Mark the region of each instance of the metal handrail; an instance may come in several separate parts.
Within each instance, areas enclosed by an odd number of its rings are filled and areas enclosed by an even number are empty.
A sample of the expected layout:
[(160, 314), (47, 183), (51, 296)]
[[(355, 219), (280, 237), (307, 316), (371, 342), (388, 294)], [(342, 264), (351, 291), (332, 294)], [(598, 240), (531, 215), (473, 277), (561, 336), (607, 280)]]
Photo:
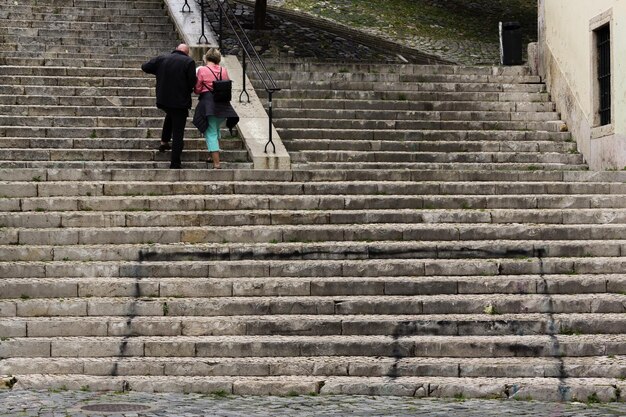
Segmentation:
[[(257, 76), (261, 81), (268, 96), (269, 138), (264, 150), (267, 154), (267, 148), (271, 144), (275, 154), (276, 148), (273, 141), (272, 122), (272, 97), (274, 93), (281, 90), (271, 76), (267, 68), (248, 37), (227, 0), (214, 0), (219, 10), (219, 28), (218, 32), (219, 40), (219, 47), (222, 51), (223, 29), (223, 21), (225, 20), (230, 27), (238, 44), (242, 48), (243, 88), (238, 100), (242, 103), (242, 97), (245, 92), (248, 102), (250, 102), (250, 98), (246, 88), (246, 73), (247, 67), (246, 60), (250, 62)], [(206, 0), (199, 0), (202, 4), (202, 11)], [(204, 11), (203, 13), (202, 25), (204, 28)]]

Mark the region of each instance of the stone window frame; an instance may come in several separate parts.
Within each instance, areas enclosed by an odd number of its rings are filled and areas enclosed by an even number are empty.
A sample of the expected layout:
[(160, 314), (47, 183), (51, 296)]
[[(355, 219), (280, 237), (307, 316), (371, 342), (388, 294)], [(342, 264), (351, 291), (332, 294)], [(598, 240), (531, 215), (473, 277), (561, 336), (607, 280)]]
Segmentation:
[(589, 35), (591, 56), (590, 65), (590, 70), (591, 78), (590, 82), (591, 88), (591, 135), (592, 138), (599, 138), (612, 135), (614, 134), (615, 106), (611, 105), (611, 123), (606, 125), (601, 125), (599, 110), (600, 106), (598, 74), (598, 67), (597, 34), (596, 30), (609, 24), (610, 36), (611, 74), (611, 96), (615, 98), (614, 91), (615, 82), (614, 65), (615, 56), (614, 51), (614, 27), (613, 10), (612, 8), (592, 18), (589, 23)]

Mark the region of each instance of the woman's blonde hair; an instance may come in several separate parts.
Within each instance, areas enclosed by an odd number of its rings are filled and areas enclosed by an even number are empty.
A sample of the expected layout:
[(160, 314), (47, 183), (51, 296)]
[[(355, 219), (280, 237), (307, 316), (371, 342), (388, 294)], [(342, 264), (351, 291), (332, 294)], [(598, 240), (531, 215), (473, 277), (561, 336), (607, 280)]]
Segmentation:
[(221, 60), (221, 54), (217, 48), (210, 48), (206, 53), (204, 57), (204, 59), (206, 63), (211, 62), (215, 64), (219, 64)]

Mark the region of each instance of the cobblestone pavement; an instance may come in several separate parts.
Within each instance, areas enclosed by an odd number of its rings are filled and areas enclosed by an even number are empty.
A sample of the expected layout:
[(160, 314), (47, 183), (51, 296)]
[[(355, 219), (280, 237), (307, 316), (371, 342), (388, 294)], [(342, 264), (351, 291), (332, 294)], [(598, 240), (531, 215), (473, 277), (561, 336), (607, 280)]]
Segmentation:
[[(106, 393), (71, 391), (54, 392), (46, 391), (15, 390), (0, 392), (0, 417), (16, 416), (39, 417), (73, 417), (95, 415), (106, 415), (120, 417), (158, 416), (163, 417), (210, 416), (229, 417), (270, 416), (274, 417), (287, 416), (383, 416), (406, 417), (410, 416), (439, 417), (467, 417), (471, 416), (490, 417), (518, 416), (523, 417), (609, 417), (626, 415), (626, 404), (613, 403), (609, 404), (550, 403), (488, 400), (461, 400), (453, 401), (399, 397), (318, 396), (284, 397), (246, 397), (186, 394)], [(117, 408), (118, 411), (97, 412), (80, 409), (86, 406), (90, 408)], [(135, 408), (152, 407), (145, 411), (121, 411), (129, 404)]]
[[(325, 30), (322, 22), (332, 27), (335, 21), (299, 11), (299, 15), (308, 15), (306, 21), (298, 21), (269, 12), (266, 22), (270, 30), (256, 31), (251, 29), (253, 20), (253, 9), (246, 4), (233, 3), (236, 13), (248, 36), (264, 58), (302, 58), (323, 61), (401, 62), (396, 53), (392, 53), (386, 48), (370, 42), (366, 45), (355, 41), (349, 36), (342, 36)], [(497, 37), (479, 40), (473, 39), (414, 36), (397, 39), (375, 27), (358, 29), (360, 32), (367, 33), (377, 38), (395, 42), (433, 56), (437, 56), (450, 62), (469, 65), (482, 64), (497, 64), (499, 60), (499, 41)], [(239, 49), (226, 24), (223, 49), (228, 53), (236, 54)], [(218, 29), (218, 14), (216, 8), (209, 8), (207, 14), (209, 22), (213, 23), (214, 30)], [(286, 11), (291, 10), (280, 0), (268, 0), (268, 5)], [(536, 39), (535, 31), (526, 41)]]

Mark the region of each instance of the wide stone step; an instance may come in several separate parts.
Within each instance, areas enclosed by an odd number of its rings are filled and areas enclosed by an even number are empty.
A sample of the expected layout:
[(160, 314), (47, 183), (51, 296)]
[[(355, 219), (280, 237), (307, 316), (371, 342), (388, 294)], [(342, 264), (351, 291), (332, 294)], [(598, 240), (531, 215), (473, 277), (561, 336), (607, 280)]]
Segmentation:
[[(65, 46), (68, 54), (67, 58), (73, 58), (70, 51), (74, 45), (87, 46), (119, 46), (121, 47), (128, 46), (137, 48), (149, 41), (145, 38), (141, 39), (133, 38), (132, 34), (124, 35), (122, 36), (129, 36), (129, 38), (96, 39), (92, 38), (53, 36), (47, 37), (41, 36), (34, 36), (30, 37), (26, 36), (0, 35), (0, 39), (4, 42), (12, 42), (20, 44), (42, 45), (48, 43), (53, 43), (60, 46)], [(177, 41), (175, 37), (163, 39), (155, 39), (153, 47), (159, 45), (163, 47), (165, 52), (168, 45)], [(57, 58), (65, 58), (62, 54), (58, 53)], [(93, 54), (90, 58), (96, 58), (98, 54)], [(137, 57), (132, 57), (133, 63)], [(7, 57), (11, 57), (10, 52)], [(521, 89), (517, 91), (527, 91)], [(27, 55), (25, 58), (29, 58)]]
[(515, 76), (530, 75), (530, 70), (528, 66), (470, 66), (448, 65), (417, 65), (413, 64), (399, 65), (394, 66), (380, 63), (346, 62), (325, 62), (321, 63), (311, 62), (292, 62), (273, 59), (267, 62), (269, 67), (273, 71), (298, 72), (303, 71), (319, 71), (335, 73), (356, 72), (363, 72), (377, 74), (381, 74), (392, 73), (425, 75), (436, 74), (444, 74), (451, 75), (455, 74), (492, 75), (510, 75)]
[[(180, 209), (173, 214), (169, 210), (159, 211), (146, 208), (142, 212), (108, 211), (105, 204), (104, 212), (64, 211), (64, 207), (58, 212), (53, 208), (45, 212), (8, 212), (0, 213), (0, 223), (3, 227), (28, 228), (53, 227), (100, 227), (111, 226), (122, 227), (179, 226), (200, 225), (213, 226), (302, 224), (367, 224), (386, 223), (431, 224), (450, 223), (455, 225), (462, 224), (517, 224), (522, 223), (568, 225), (593, 224), (626, 224), (626, 213), (625, 209), (549, 210), (502, 210), (488, 211), (464, 210), (460, 211), (452, 210), (438, 211), (434, 210), (396, 209), (358, 210), (318, 210), (314, 211), (288, 210), (235, 210), (203, 212), (201, 206), (196, 210), (187, 211)], [(100, 201), (91, 201), (95, 206)]]
[[(117, 150), (122, 149), (126, 150), (131, 149), (156, 149), (160, 144), (159, 140), (152, 139), (119, 139), (113, 138), (83, 139), (59, 138), (0, 138), (0, 148), (61, 149), (90, 149)], [(236, 139), (230, 139), (227, 131), (222, 133), (222, 137), (220, 140), (220, 148), (223, 150), (240, 150), (244, 148), (243, 141)], [(184, 145), (186, 150), (205, 150), (207, 147), (204, 139), (191, 137), (193, 138), (185, 138)]]
[[(136, 3), (137, 7), (132, 3), (119, 2), (115, 5), (97, 4), (97, 1), (90, 4), (86, 4), (82, 7), (68, 6), (67, 3), (54, 5), (48, 2), (40, 5), (16, 4), (7, 2), (3, 5), (3, 12), (7, 14), (12, 13), (18, 13), (31, 15), (34, 20), (38, 20), (36, 15), (60, 15), (64, 17), (76, 15), (87, 16), (93, 18), (120, 16), (133, 16), (140, 17), (154, 16), (167, 17), (166, 10), (154, 3), (146, 2), (143, 4)], [(6, 18), (1, 15), (0, 18)]]
[[(171, 26), (166, 31), (155, 31), (155, 27), (148, 30), (141, 30), (137, 27), (129, 26), (125, 28), (121, 27), (116, 30), (112, 30), (106, 28), (99, 30), (95, 28), (80, 29), (68, 28), (48, 28), (26, 27), (8, 27), (4, 26), (0, 27), (0, 34), (6, 39), (13, 39), (18, 43), (32, 43), (32, 38), (38, 38), (43, 41), (47, 39), (53, 40), (58, 39), (66, 39), (77, 44), (81, 43), (80, 39), (86, 37), (93, 37), (103, 41), (108, 39), (123, 40), (142, 40), (159, 41), (175, 39)], [(66, 45), (70, 43), (64, 42), (56, 45)]]
[[(36, 58), (23, 58), (18, 55), (14, 56), (0, 56), (0, 65), (9, 65), (13, 66), (17, 65), (32, 66), (52, 66), (56, 67), (62, 65), (66, 65), (72, 67), (99, 67), (108, 68), (112, 67), (127, 68), (138, 68), (151, 57), (146, 57), (143, 59), (135, 59), (122, 56), (116, 59), (105, 58), (81, 59), (75, 58), (71, 59), (67, 58), (48, 58), (44, 57)], [(171, 49), (171, 46), (163, 47), (164, 51)], [(3, 94), (2, 89), (0, 93)]]
[[(309, 71), (272, 71), (272, 78), (279, 82), (299, 81), (330, 82), (340, 81), (361, 82), (405, 82), (426, 83), (430, 82), (445, 83), (483, 83), (522, 84), (539, 84), (542, 82), (541, 77), (529, 75), (489, 75), (467, 74), (414, 74), (392, 73), (351, 72), (347, 69), (340, 69), (339, 71), (333, 72), (327, 70)], [(256, 73), (252, 73), (250, 78), (254, 81), (258, 80)]]
[(91, 117), (93, 118), (102, 117), (126, 118), (130, 119), (164, 117), (164, 112), (154, 107), (142, 107), (120, 106), (111, 107), (79, 106), (54, 106), (44, 105), (40, 106), (24, 105), (17, 106), (13, 105), (0, 105), (0, 113), (4, 115), (13, 115), (23, 117), (45, 117), (49, 116), (69, 118), (74, 117)]
[(158, 25), (171, 24), (171, 22), (165, 13), (152, 16), (144, 15), (135, 16), (115, 14), (107, 15), (101, 14), (96, 16), (86, 13), (73, 13), (69, 14), (53, 13), (45, 13), (30, 11), (26, 11), (19, 9), (5, 9), (4, 6), (0, 12), (0, 17), (5, 23), (11, 21), (25, 21), (42, 22), (53, 25), (59, 22), (63, 23), (68, 22), (103, 23), (126, 24), (154, 24)]
[[(405, 277), (323, 277), (223, 278), (170, 278), (166, 277), (128, 278), (91, 278), (87, 277), (69, 278), (4, 278), (2, 284), (4, 298), (17, 298), (100, 297), (128, 297), (132, 298), (175, 297), (209, 297), (332, 296), (374, 296), (458, 295), (487, 294), (543, 294), (547, 296), (554, 294), (569, 294), (576, 295), (598, 293), (608, 293), (623, 294), (626, 284), (624, 276), (617, 274), (531, 275), (469, 276)], [(66, 255), (85, 254), (93, 246), (86, 246), (78, 248), (55, 248), (54, 260)], [(157, 259), (166, 251), (152, 252), (144, 248), (136, 258)], [(172, 262), (184, 260), (180, 253), (171, 253), (161, 257)], [(109, 245), (111, 252), (127, 253), (126, 248)], [(244, 258), (246, 254), (243, 250), (238, 254), (239, 258)], [(110, 255), (107, 260), (114, 259), (116, 255)], [(492, 313), (498, 315), (502, 314), (493, 309)], [(111, 279), (115, 280), (115, 285), (111, 285)]]
[[(297, 196), (257, 195), (245, 194), (207, 195), (141, 196), (137, 190), (118, 196), (87, 195), (97, 193), (98, 188), (85, 187), (63, 190), (63, 185), (54, 192), (62, 196), (23, 197), (23, 190), (12, 190), (13, 196), (4, 195), (0, 200), (0, 206), (3, 210), (15, 212), (101, 211), (158, 211), (247, 210), (399, 210), (403, 209), (416, 210), (438, 210), (442, 209), (455, 210), (532, 209), (546, 210), (555, 209), (626, 208), (626, 201), (623, 195), (581, 195), (575, 196), (553, 195), (455, 196), (360, 196), (356, 198), (352, 196), (331, 196), (325, 195)], [(573, 215), (569, 218), (580, 218), (576, 222), (584, 223), (590, 221), (584, 214), (581, 216)], [(594, 222), (611, 222), (610, 218), (596, 218)], [(24, 187), (35, 195), (37, 189), (30, 187)], [(167, 162), (161, 162), (161, 168), (167, 168)], [(554, 222), (560, 218), (557, 213)], [(245, 164), (242, 169), (250, 169)], [(2, 191), (8, 193), (8, 187)], [(507, 220), (505, 215), (501, 221)], [(514, 220), (515, 216), (507, 218)]]
[[(155, 138), (155, 142), (161, 135), (162, 127), (118, 127), (114, 126), (108, 127), (46, 127), (44, 126), (34, 127), (25, 126), (12, 126), (4, 127), (0, 126), (0, 136), (17, 137), (44, 138), (44, 137), (53, 138), (63, 137), (68, 138), (94, 139), (99, 138), (133, 138), (138, 139)], [(185, 130), (185, 138), (199, 137), (201, 135), (196, 128), (187, 127)], [(105, 118), (112, 123), (118, 119), (112, 118)], [(151, 123), (157, 125), (159, 120), (155, 118)], [(86, 121), (90, 118), (81, 118)], [(49, 121), (55, 120), (50, 118)], [(161, 117), (161, 125), (163, 121)]]
[[(137, 149), (111, 150), (106, 149), (102, 150), (96, 149), (39, 149), (35, 148), (21, 149), (16, 149), (4, 148), (2, 157), (4, 161), (111, 161), (131, 162), (134, 161), (169, 161), (171, 157), (169, 152), (162, 153), (157, 150), (141, 150)], [(222, 150), (219, 158), (229, 162), (248, 162), (248, 156), (247, 150)], [(181, 161), (206, 161), (209, 154), (206, 149), (200, 150), (199, 146), (195, 150), (191, 149), (184, 151), (181, 156)]]
[[(356, 90), (325, 90), (321, 89), (313, 90), (303, 88), (297, 89), (282, 89), (275, 97), (278, 102), (284, 99), (321, 100), (378, 101), (403, 102), (407, 104), (414, 102), (497, 102), (550, 103), (550, 97), (548, 93), (492, 92), (449, 92), (427, 91), (377, 91), (354, 89)], [(268, 96), (263, 89), (258, 88), (257, 94), (264, 99)], [(362, 106), (359, 102), (351, 104), (355, 106)], [(350, 104), (346, 102), (345, 107), (350, 108)]]
[(154, 22), (149, 24), (140, 22), (134, 23), (94, 22), (60, 21), (27, 20), (11, 19), (2, 22), (2, 28), (10, 29), (5, 33), (8, 33), (15, 28), (23, 29), (28, 28), (40, 29), (57, 30), (88, 31), (106, 31), (113, 32), (118, 31), (122, 32), (147, 31), (151, 31), (157, 33), (172, 33), (175, 29), (174, 25), (170, 23), (158, 23)]
[(308, 170), (306, 169), (319, 170), (368, 170), (406, 169), (413, 170), (421, 169), (428, 170), (453, 170), (457, 169), (462, 170), (491, 170), (495, 171), (526, 170), (530, 171), (541, 170), (567, 170), (578, 171), (588, 169), (588, 165), (582, 164), (542, 163), (533, 162), (532, 164), (524, 163), (461, 163), (457, 162), (451, 163), (418, 163), (396, 162), (361, 162), (357, 163), (353, 162), (291, 162), (294, 169)]
[[(19, 169), (28, 168), (57, 169), (62, 170), (66, 169), (87, 170), (101, 170), (110, 168), (128, 170), (169, 170), (170, 161), (162, 161), (59, 161), (29, 161), (25, 162), (11, 161), (0, 161), (0, 169)], [(237, 169), (249, 170), (253, 168), (252, 162), (245, 162), (223, 161), (222, 169), (227, 170), (239, 170)], [(207, 161), (185, 161), (182, 169), (203, 170), (209, 168), (213, 168), (211, 164), (207, 165)]]
[(562, 141), (571, 141), (571, 134), (567, 132), (547, 132), (511, 130), (463, 130), (459, 129), (443, 130), (407, 130), (385, 129), (374, 130), (354, 129), (328, 129), (284, 128), (276, 127), (282, 139), (316, 139), (339, 140), (352, 140), (375, 141), (379, 140), (416, 141), (494, 141), (510, 140), (521, 141), (539, 141), (543, 140)]
[[(328, 99), (288, 98), (295, 95), (294, 91), (282, 90), (279, 96), (273, 98), (273, 105), (275, 109), (332, 109), (359, 110), (364, 111), (368, 110), (391, 111), (433, 111), (452, 112), (456, 111), (501, 112), (555, 112), (555, 103), (548, 102), (484, 101), (431, 101), (366, 99), (358, 99), (345, 97)], [(306, 92), (302, 91), (302, 98)]]
[[(575, 142), (533, 141), (522, 142), (518, 141), (414, 141), (407, 142), (389, 141), (338, 140), (320, 139), (286, 139), (282, 141), (289, 151), (323, 150), (364, 151), (421, 152), (526, 152), (548, 152), (571, 153), (578, 152)], [(1, 141), (0, 146), (4, 146)]]
[[(560, 194), (573, 197), (578, 194), (591, 195), (626, 195), (626, 183), (570, 182), (517, 182), (513, 183), (496, 181), (470, 182), (456, 181), (452, 182), (406, 181), (384, 182), (380, 181), (326, 182), (287, 182), (255, 180), (251, 178), (246, 181), (220, 181), (215, 183), (208, 180), (170, 182), (153, 179), (149, 181), (131, 181), (127, 180), (107, 181), (79, 181), (69, 184), (65, 181), (44, 181), (40, 178), (32, 177), (29, 182), (16, 181), (0, 183), (3, 187), (4, 197), (96, 196), (200, 195), (205, 194), (235, 196), (241, 194), (311, 196), (354, 195), (361, 197), (384, 195), (391, 196), (441, 196), (481, 196), (485, 198), (501, 195), (511, 195), (513, 199), (519, 196), (545, 195), (551, 197)], [(346, 210), (377, 208), (365, 206), (361, 208), (344, 206), (339, 208)], [(421, 204), (410, 208), (415, 209), (430, 208)], [(196, 154), (204, 154), (198, 151), (189, 151), (190, 158)], [(238, 151), (223, 151), (227, 155), (236, 155)], [(162, 153), (164, 161), (168, 153)], [(477, 207), (464, 207), (468, 209)], [(271, 207), (276, 210), (281, 208)]]
[(485, 121), (475, 120), (382, 120), (356, 119), (331, 119), (332, 123), (328, 119), (298, 118), (284, 118), (275, 120), (276, 127), (284, 129), (290, 128), (303, 129), (318, 129), (323, 136), (327, 131), (356, 129), (360, 131), (367, 130), (454, 130), (510, 130), (533, 131), (550, 131), (557, 132), (562, 131), (564, 123), (558, 120), (540, 121), (507, 121), (489, 120)]
[[(363, 243), (354, 242), (276, 243), (272, 242), (263, 244), (207, 244), (163, 245), (156, 243), (149, 246), (138, 244), (116, 244), (51, 246), (34, 243), (27, 245), (1, 245), (2, 261), (89, 261), (121, 261), (138, 259), (172, 261), (234, 260), (251, 259), (265, 260), (270, 259), (359, 259), (401, 259), (405, 258), (462, 259), (471, 255), (473, 259), (504, 258), (578, 257), (592, 256), (617, 257), (622, 256), (625, 246), (625, 240), (605, 240), (602, 244), (585, 240), (541, 241), (516, 240), (468, 241), (459, 242), (449, 241), (434, 241), (408, 242), (388, 241)], [(57, 216), (52, 215), (47, 217), (31, 216), (33, 224), (51, 223), (57, 220)], [(95, 223), (106, 223), (101, 219), (107, 217), (102, 215), (87, 218)]]
[[(36, 106), (46, 106), (50, 107), (59, 106), (65, 106), (80, 107), (84, 106), (91, 107), (105, 107), (110, 106), (121, 107), (125, 106), (132, 107), (155, 107), (155, 97), (131, 97), (117, 96), (113, 97), (89, 96), (67, 96), (57, 95), (53, 96), (29, 95), (19, 94), (21, 95), (0, 95), (0, 101), (3, 105)], [(98, 68), (89, 68), (93, 70)]]
[(386, 110), (347, 110), (335, 109), (327, 110), (294, 108), (296, 109), (278, 108), (274, 111), (274, 116), (281, 119), (330, 119), (340, 124), (347, 120), (352, 119), (376, 121), (385, 120), (397, 120), (401, 121), (410, 120), (433, 121), (546, 121), (559, 120), (558, 113), (552, 112), (514, 112), (486, 111), (482, 112), (472, 111), (409, 111), (397, 110), (393, 112)]
[[(0, 177), (7, 181), (147, 181), (211, 181), (215, 182), (234, 181), (243, 181), (321, 183), (342, 181), (347, 182), (357, 181), (362, 182), (372, 181), (389, 182), (421, 182), (425, 181), (444, 182), (523, 182), (604, 183), (626, 183), (626, 171), (564, 171), (560, 172), (529, 170), (501, 172), (495, 173), (489, 170), (477, 171), (466, 171), (412, 170), (394, 169), (383, 172), (364, 170), (336, 171), (306, 170), (224, 170), (220, 171), (190, 170), (175, 171), (167, 170), (127, 170), (112, 168), (78, 171), (71, 169), (0, 169)], [(224, 139), (225, 143), (231, 139)]]
[[(107, 316), (90, 317), (78, 316), (1, 318), (0, 323), (7, 338), (58, 337), (181, 336), (209, 336), (213, 335), (252, 336), (276, 335), (293, 336), (333, 336), (394, 335), (398, 337), (413, 336), (476, 336), (569, 335), (620, 334), (623, 328), (625, 319), (623, 314), (613, 313), (557, 314), (549, 313), (499, 314), (495, 316), (468, 313), (464, 314), (414, 315), (299, 315), (297, 321), (291, 316), (220, 316), (210, 317), (174, 316), (160, 317), (138, 316), (129, 321), (123, 317)], [(166, 299), (169, 308), (171, 303)]]
[[(351, 151), (329, 150), (325, 152), (305, 150), (292, 154), (292, 162), (297, 163), (316, 163), (320, 162), (327, 163), (459, 163), (466, 163), (476, 164), (480, 163), (493, 164), (501, 163), (516, 164), (561, 164), (568, 165), (583, 164), (583, 157), (579, 154), (570, 154), (542, 152), (418, 152), (414, 151), (404, 152), (382, 151)], [(12, 157), (7, 153), (7, 158)]]
[(466, 358), (470, 357), (485, 358), (524, 357), (575, 357), (621, 355), (626, 353), (623, 335), (548, 335), (542, 336), (415, 336), (407, 337), (373, 336), (217, 336), (135, 337), (131, 338), (109, 337), (78, 338), (70, 337), (40, 338), (13, 338), (3, 342), (0, 346), (4, 358), (23, 357), (55, 358), (72, 357), (116, 357), (135, 356), (158, 357), (194, 357), (201, 358), (224, 357), (252, 357), (347, 356), (362, 356), (365, 351), (371, 356), (398, 357), (413, 357), (417, 356)]
[(313, 375), (331, 377), (336, 376), (349, 377), (424, 377), (471, 378), (491, 377), (496, 378), (557, 378), (564, 374), (570, 378), (623, 378), (626, 374), (626, 365), (624, 356), (556, 359), (550, 358), (487, 358), (403, 358), (399, 360), (387, 358), (351, 357), (337, 357), (329, 356), (302, 358), (279, 357), (273, 358), (213, 358), (209, 361), (200, 361), (188, 358), (121, 358), (113, 360), (108, 358), (34, 358), (30, 359), (12, 358), (0, 363), (0, 373), (9, 374), (87, 375), (98, 376), (187, 376), (193, 377), (244, 376), (256, 377), (289, 376), (307, 377)]
[(146, 87), (131, 87), (127, 88), (117, 87), (84, 87), (62, 86), (34, 86), (28, 85), (24, 86), (20, 85), (0, 85), (0, 93), (4, 95), (33, 95), (78, 96), (83, 96), (96, 97), (100, 96), (143, 97), (154, 97), (154, 89), (148, 86), (149, 80), (145, 79)]
[(495, 83), (456, 83), (432, 82), (424, 83), (402, 82), (353, 82), (345, 80), (314, 81), (285, 80), (280, 83), (280, 87), (286, 89), (341, 90), (394, 91), (402, 92), (407, 91), (436, 92), (492, 92), (515, 93), (542, 93), (546, 92), (546, 87), (542, 84), (517, 84)]
[[(482, 275), (486, 276), (544, 274), (612, 274), (621, 273), (626, 266), (626, 261), (621, 257), (579, 257), (497, 258), (488, 259), (453, 260), (445, 259), (378, 259), (356, 260), (273, 260), (215, 261), (182, 261), (173, 263), (168, 261), (141, 262), (141, 258), (132, 262), (75, 262), (63, 261), (41, 262), (12, 262), (0, 263), (0, 270), (5, 278), (52, 278), (75, 277), (198, 277), (202, 278), (237, 277), (371, 277), (428, 276), (467, 276)], [(110, 236), (105, 242), (95, 240), (84, 244), (128, 243), (128, 239), (115, 241), (114, 236)], [(102, 234), (123, 234), (112, 228)], [(57, 243), (76, 245), (76, 241)], [(163, 243), (174, 243), (167, 237)], [(46, 237), (39, 236), (38, 243)], [(166, 235), (168, 231), (163, 231), (160, 235)], [(55, 239), (48, 239), (56, 245)], [(56, 241), (60, 241), (62, 237), (56, 237)]]
[[(446, 335), (450, 329), (460, 331), (454, 326), (455, 316), (439, 320), (444, 323), (440, 327), (435, 319), (431, 324), (424, 315), (479, 315), (489, 311), (498, 316), (487, 320), (478, 334), (497, 335), (541, 335), (557, 331), (549, 329), (551, 319), (546, 327), (541, 326), (541, 320), (524, 324), (522, 319), (516, 321), (510, 317), (518, 312), (547, 314), (560, 313), (572, 314), (599, 313), (625, 314), (624, 296), (617, 294), (586, 294), (584, 299), (579, 295), (502, 295), (370, 296), (264, 296), (188, 298), (148, 297), (101, 297), (73, 298), (30, 298), (27, 290), (20, 299), (1, 299), (3, 317), (108, 316), (154, 316), (196, 316), (201, 317), (228, 316), (214, 323), (200, 323), (194, 334), (220, 335), (239, 334), (244, 328), (243, 334), (280, 335), (298, 334), (298, 329), (305, 328), (304, 334), (385, 335)], [(579, 327), (587, 329), (587, 333), (598, 333), (596, 326), (605, 326), (621, 337), (624, 320), (613, 318), (602, 324), (601, 320), (586, 324), (584, 319), (577, 320), (575, 329), (568, 328), (563, 330), (564, 335), (581, 333)], [(403, 324), (380, 322), (381, 318), (366, 318), (350, 323), (345, 315), (420, 315), (420, 317), (404, 317), (397, 319)], [(301, 315), (334, 315), (343, 319), (333, 325), (315, 320), (315, 324), (300, 321)], [(254, 325), (232, 321), (235, 316), (266, 316), (265, 324)], [(473, 316), (464, 316), (465, 326), (480, 326)], [(170, 324), (159, 321), (152, 324), (153, 330), (159, 326), (170, 328)], [(127, 326), (129, 321), (120, 320), (118, 325)], [(294, 316), (298, 316), (298, 325), (293, 326)], [(473, 334), (468, 329), (461, 334)], [(287, 329), (282, 330), (281, 322)]]
[(27, 375), (17, 374), (15, 389), (63, 390), (67, 389), (122, 392), (129, 391), (200, 393), (220, 395), (309, 395), (313, 394), (348, 395), (383, 395), (443, 398), (492, 398), (550, 401), (585, 401), (590, 398), (596, 401), (614, 401), (619, 398), (624, 388), (619, 379), (603, 378), (523, 378), (519, 377), (485, 378), (405, 377), (396, 378), (382, 377), (289, 377), (220, 377), (130, 376), (108, 377), (70, 375)]
[(17, 85), (28, 86), (34, 86), (32, 85), (51, 87), (57, 86), (70, 87), (136, 87), (153, 86), (154, 80), (146, 76), (141, 78), (111, 77), (89, 77), (71, 76), (67, 77), (51, 76), (44, 76), (14, 75), (11, 80)]
[(131, 69), (117, 68), (84, 68), (62, 67), (35, 67), (13, 66), (0, 66), (0, 74), (5, 75), (33, 76), (42, 77), (58, 77), (62, 76), (73, 77), (117, 77), (132, 78), (136, 77), (145, 78), (146, 76), (140, 68)]

